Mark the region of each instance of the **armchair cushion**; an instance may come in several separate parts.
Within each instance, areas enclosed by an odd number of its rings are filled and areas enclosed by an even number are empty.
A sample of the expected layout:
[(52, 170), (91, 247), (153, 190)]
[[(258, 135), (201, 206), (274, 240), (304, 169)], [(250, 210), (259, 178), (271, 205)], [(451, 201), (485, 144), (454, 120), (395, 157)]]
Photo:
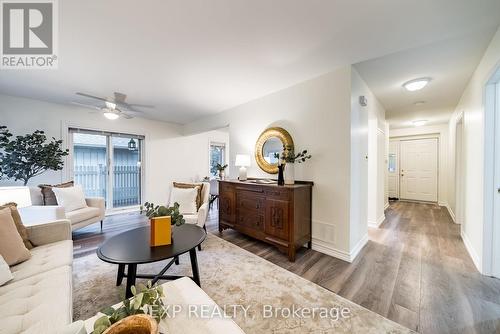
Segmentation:
[[(185, 188), (183, 189), (190, 188), (194, 188), (198, 187), (197, 190), (196, 207), (197, 211), (203, 203), (202, 195), (203, 187), (204, 186), (202, 182), (196, 183), (187, 183), (177, 182), (173, 182), (173, 187), (176, 188)], [(172, 200), (171, 203), (173, 203)]]
[(93, 207), (87, 207), (79, 209), (69, 212), (66, 213), (66, 217), (72, 222), (70, 223), (76, 223), (84, 221), (91, 218), (98, 217), (100, 216), (100, 212), (99, 208)]
[(58, 205), (58, 203), (55, 195), (52, 189), (53, 188), (60, 188), (73, 187), (74, 185), (74, 181), (70, 181), (63, 183), (54, 185), (42, 184), (41, 183), (38, 187), (42, 190), (41, 191), (43, 198), (44, 205)]
[(84, 194), (83, 189), (80, 185), (75, 185), (74, 187), (60, 188), (53, 188), (53, 192), (55, 193), (57, 200), (58, 204), (64, 208), (67, 213), (79, 209), (87, 207)]

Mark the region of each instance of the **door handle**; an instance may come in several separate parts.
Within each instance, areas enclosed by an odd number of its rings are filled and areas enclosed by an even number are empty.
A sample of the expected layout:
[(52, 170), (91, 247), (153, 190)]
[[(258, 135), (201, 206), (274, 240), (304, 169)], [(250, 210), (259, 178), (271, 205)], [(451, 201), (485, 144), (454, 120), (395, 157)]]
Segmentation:
[[(402, 178), (404, 175), (405, 174), (401, 174)], [(500, 190), (499, 189), (499, 191), (500, 191)]]

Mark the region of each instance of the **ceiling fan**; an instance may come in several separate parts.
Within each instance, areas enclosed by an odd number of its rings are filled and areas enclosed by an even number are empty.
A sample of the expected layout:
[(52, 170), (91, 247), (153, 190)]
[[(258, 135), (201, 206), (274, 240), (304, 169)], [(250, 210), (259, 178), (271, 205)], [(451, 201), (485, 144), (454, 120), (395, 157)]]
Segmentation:
[(127, 95), (119, 92), (114, 92), (114, 98), (107, 98), (99, 97), (84, 93), (78, 92), (75, 94), (82, 96), (94, 99), (99, 101), (104, 102), (104, 105), (99, 106), (91, 104), (87, 104), (73, 101), (72, 103), (76, 105), (82, 106), (88, 108), (98, 110), (103, 113), (105, 117), (111, 120), (114, 120), (120, 117), (127, 119), (133, 118), (137, 114), (143, 113), (142, 111), (134, 109), (134, 107), (153, 108), (155, 107), (151, 105), (137, 104), (132, 104), (125, 102)]

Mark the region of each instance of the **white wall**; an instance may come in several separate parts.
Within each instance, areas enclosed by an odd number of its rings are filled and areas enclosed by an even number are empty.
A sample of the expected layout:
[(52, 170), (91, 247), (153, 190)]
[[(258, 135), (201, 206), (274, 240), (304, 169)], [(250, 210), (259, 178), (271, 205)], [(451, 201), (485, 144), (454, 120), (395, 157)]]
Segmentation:
[[(367, 224), (373, 227), (378, 227), (385, 220), (384, 209), (386, 200), (385, 199), (385, 169), (386, 133), (385, 110), (384, 108), (355, 69), (353, 67), (352, 76), (352, 84), (353, 116), (359, 105), (358, 98), (362, 95), (366, 97), (368, 102), (366, 107), (362, 107), (365, 119), (364, 120), (363, 136), (364, 146), (364, 155), (358, 157), (364, 159), (365, 169), (363, 171), (363, 178), (366, 188), (362, 190), (363, 195), (367, 193), (366, 204), (363, 204), (365, 199), (359, 194), (351, 195), (352, 204), (357, 200), (361, 200), (359, 207), (351, 206), (351, 210), (355, 209), (363, 211), (363, 218), (362, 223), (364, 232), (367, 233)], [(361, 172), (352, 175), (350, 176), (358, 178)], [(351, 177), (351, 182), (356, 183)], [(368, 161), (366, 161), (366, 156), (368, 156)]]
[(443, 124), (437, 125), (415, 127), (396, 129), (391, 129), (389, 133), (391, 141), (411, 138), (427, 138), (434, 135), (439, 137), (438, 168), (438, 204), (442, 206), (449, 207), (448, 202), (448, 179), (450, 171), (448, 162), (449, 142), (448, 128), (447, 124)]
[(288, 130), (292, 136), (297, 149), (308, 149), (312, 155), (312, 159), (303, 164), (296, 165), (296, 179), (314, 181), (312, 206), (313, 234), (313, 248), (349, 261), (351, 252), (356, 244), (350, 237), (350, 225), (351, 121), (351, 70), (349, 66), (263, 97), (207, 118), (188, 124), (185, 128), (186, 133), (194, 133), (223, 126), (229, 125), (231, 150), (230, 171), (235, 176), (237, 172), (234, 162), (235, 154), (248, 154), (252, 156), (252, 165), (248, 170), (248, 176), (267, 177), (272, 176), (260, 170), (253, 159), (256, 140), (262, 131), (271, 126), (280, 126)]
[[(120, 119), (113, 121), (107, 120), (99, 114), (91, 113), (86, 109), (70, 105), (65, 105), (43, 102), (38, 100), (0, 95), (0, 125), (6, 125), (14, 135), (30, 133), (37, 129), (45, 131), (47, 136), (65, 140), (62, 146), (67, 147), (67, 127), (74, 127), (124, 133), (145, 135), (145, 159), (144, 163), (145, 177), (145, 200), (161, 203), (165, 203), (168, 198), (170, 185), (173, 180), (193, 180), (208, 175), (208, 144), (210, 139), (221, 142), (228, 142), (228, 132), (212, 131), (199, 134), (195, 136), (183, 137), (181, 126), (168, 123), (137, 118), (128, 120)], [(55, 172), (50, 171), (30, 180), (29, 185), (35, 186), (41, 183), (59, 183), (67, 180), (69, 174), (66, 168), (62, 171)], [(0, 185), (20, 185), (21, 181), (16, 183), (10, 180), (0, 180)]]
[[(361, 242), (361, 246), (367, 239), (368, 227), (367, 223), (368, 219), (368, 161), (367, 157), (368, 153), (368, 114), (373, 102), (367, 94), (371, 93), (355, 69), (353, 67), (351, 75), (351, 170), (350, 219), (351, 228), (350, 235), (351, 245), (356, 245), (357, 242)], [(368, 106), (362, 107), (359, 102), (359, 97), (363, 95), (368, 98)]]
[[(498, 66), (500, 61), (500, 29), (493, 38), (481, 61), (470, 80), (449, 123), (450, 141), (450, 165), (454, 166), (455, 161), (454, 152), (455, 135), (457, 118), (463, 112), (463, 145), (464, 163), (463, 167), (464, 175), (464, 217), (462, 227), (462, 238), (478, 270), (487, 274), (491, 264), (489, 261), (489, 250), (491, 243), (491, 231), (488, 231), (489, 224), (485, 224), (485, 212), (484, 207), (485, 203), (485, 161), (492, 162), (493, 152), (487, 147), (485, 148), (485, 132), (492, 133), (490, 128), (493, 124), (492, 115), (485, 114), (484, 103), (485, 87), (490, 77)], [(490, 183), (489, 175), (486, 175)], [(491, 219), (487, 215), (486, 219)], [(485, 240), (484, 236), (489, 236)], [(485, 149), (488, 150), (485, 155)]]

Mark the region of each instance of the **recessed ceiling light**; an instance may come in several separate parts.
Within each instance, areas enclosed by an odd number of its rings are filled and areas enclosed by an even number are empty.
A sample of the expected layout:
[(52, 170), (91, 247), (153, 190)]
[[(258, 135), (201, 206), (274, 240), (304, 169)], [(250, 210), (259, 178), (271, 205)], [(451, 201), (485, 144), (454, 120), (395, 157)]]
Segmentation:
[(417, 101), (413, 104), (416, 106), (422, 105), (426, 103), (426, 101)]
[(417, 91), (422, 89), (429, 83), (431, 79), (429, 78), (421, 78), (417, 79), (411, 80), (403, 84), (403, 87), (409, 91)]
[(115, 119), (119, 118), (119, 115), (115, 112), (109, 111), (105, 111), (103, 114), (107, 119), (112, 120), (117, 120)]
[(415, 120), (417, 121), (413, 121), (413, 125), (416, 126), (416, 127), (425, 125), (427, 122), (427, 120)]

